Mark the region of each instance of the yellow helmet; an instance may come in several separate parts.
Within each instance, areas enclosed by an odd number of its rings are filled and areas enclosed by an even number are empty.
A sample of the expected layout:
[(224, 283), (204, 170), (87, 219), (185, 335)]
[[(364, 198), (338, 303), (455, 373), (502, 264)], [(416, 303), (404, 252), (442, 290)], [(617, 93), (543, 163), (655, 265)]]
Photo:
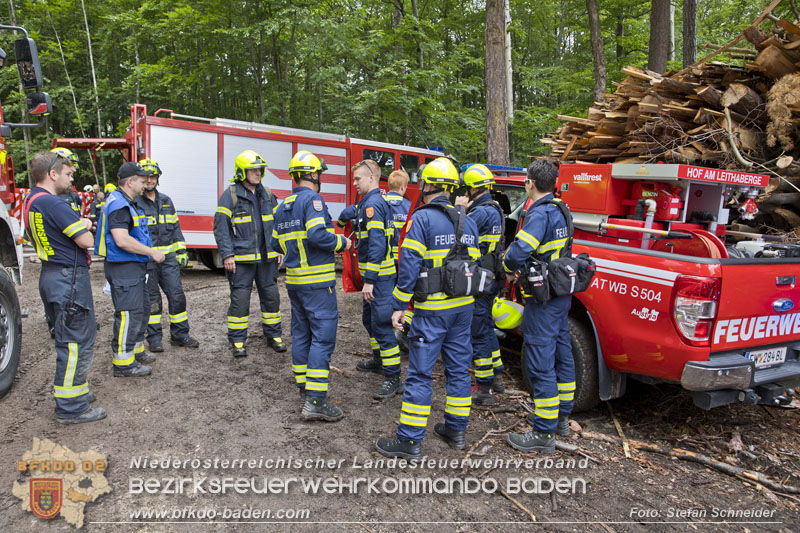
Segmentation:
[(467, 187), (474, 188), (486, 187), (490, 190), (495, 183), (494, 176), (486, 166), (481, 164), (472, 164), (463, 174), (464, 183)]
[(517, 328), (522, 322), (524, 307), (517, 303), (510, 300), (497, 297), (494, 301), (492, 308), (492, 317), (497, 328), (502, 329), (509, 330)]
[(235, 175), (232, 181), (244, 181), (246, 176), (246, 170), (256, 168), (261, 169), (261, 173), (262, 179), (265, 173), (265, 170), (268, 166), (264, 159), (257, 153), (251, 150), (246, 150), (237, 156), (235, 160)]
[(454, 189), (459, 186), (460, 182), (459, 176), (457, 171), (450, 159), (443, 157), (438, 157), (423, 167), (421, 174), (421, 180), (426, 183), (438, 186), (444, 188), (445, 190)]
[(324, 172), (328, 168), (325, 162), (309, 151), (302, 150), (297, 152), (292, 158), (289, 165), (288, 172), (296, 181), (297, 177), (292, 174)]
[(149, 172), (149, 175), (154, 175), (158, 177), (162, 174), (162, 172), (157, 162), (149, 158), (146, 158), (139, 161), (139, 163), (145, 170)]
[(57, 147), (50, 150), (50, 152), (58, 154), (68, 160), (73, 166), (76, 171), (79, 169), (79, 163), (78, 156), (70, 150), (66, 148), (61, 147)]
[(104, 190), (105, 194), (109, 194), (117, 189), (116, 185), (112, 183), (107, 183), (104, 188)]

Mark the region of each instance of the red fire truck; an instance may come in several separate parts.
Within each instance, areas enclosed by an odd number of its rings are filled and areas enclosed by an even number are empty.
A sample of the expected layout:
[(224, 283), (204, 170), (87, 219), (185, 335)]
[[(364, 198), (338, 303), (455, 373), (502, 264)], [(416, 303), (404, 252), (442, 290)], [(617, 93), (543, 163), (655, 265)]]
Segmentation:
[(213, 218), (218, 199), (232, 175), (234, 158), (245, 149), (256, 150), (269, 164), (264, 182), (281, 200), (291, 192), (292, 185), (288, 173), (288, 164), (297, 150), (308, 150), (325, 160), (329, 170), (324, 174), (321, 193), (334, 220), (347, 204), (353, 202), (351, 187), (351, 166), (362, 159), (375, 159), (387, 175), (394, 169), (404, 168), (416, 181), (417, 169), (426, 162), (442, 155), (440, 151), (352, 138), (341, 135), (218, 118), (212, 119), (178, 114), (162, 108), (149, 116), (145, 105), (135, 104), (131, 106), (131, 122), (124, 138), (57, 138), (52, 145), (95, 152), (100, 149), (119, 149), (127, 161), (151, 158), (157, 161), (164, 174), (159, 185), (160, 190), (174, 199), (187, 246), (206, 266), (219, 268), (223, 265), (217, 253), (213, 232)]
[(614, 399), (624, 394), (627, 378), (678, 383), (691, 392), (696, 405), (706, 409), (739, 401), (777, 405), (791, 401), (787, 390), (800, 384), (800, 245), (771, 242), (764, 236), (730, 231), (726, 226), (732, 209), (744, 220), (751, 219), (757, 210), (755, 199), (769, 181), (766, 175), (674, 164), (562, 164), (556, 190), (571, 209), (576, 227), (573, 254), (588, 252), (597, 263), (597, 272), (589, 290), (574, 297), (569, 319), (576, 367), (576, 410), (590, 409), (600, 400)]
[[(21, 283), (22, 257), (22, 228), (14, 215), (20, 207), (15, 190), (15, 181), (12, 157), (7, 153), (5, 139), (11, 137), (13, 129), (38, 127), (45, 121), (30, 124), (5, 122), (0, 105), (0, 194), (0, 398), (9, 390), (13, 382), (19, 362), (22, 332), (21, 321), (22, 316), (15, 285)], [(20, 27), (0, 25), (0, 31), (10, 30), (22, 32), (24, 36), (14, 41), (15, 58), (29, 113), (36, 116), (45, 116), (51, 113), (51, 102), (47, 93), (42, 92), (42, 75), (35, 42), (29, 36), (26, 30)], [(5, 65), (7, 57), (6, 52), (0, 48), (0, 67)]]

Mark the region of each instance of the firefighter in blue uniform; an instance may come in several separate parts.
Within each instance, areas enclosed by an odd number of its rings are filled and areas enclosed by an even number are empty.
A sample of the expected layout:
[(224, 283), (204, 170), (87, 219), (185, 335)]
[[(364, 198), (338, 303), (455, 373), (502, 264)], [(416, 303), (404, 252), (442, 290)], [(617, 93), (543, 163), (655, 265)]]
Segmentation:
[(113, 376), (118, 377), (133, 377), (150, 375), (151, 367), (146, 364), (155, 360), (155, 356), (144, 349), (144, 339), (150, 308), (146, 281), (147, 273), (147, 264), (151, 259), (159, 264), (165, 260), (165, 255), (152, 247), (152, 241), (148, 230), (146, 216), (134, 206), (133, 200), (143, 193), (145, 182), (144, 177), (149, 173), (137, 162), (125, 162), (118, 171), (118, 187), (107, 198), (98, 227), (95, 243), (95, 254), (105, 257), (104, 267), (106, 278), (110, 286), (114, 310), (114, 326), (112, 340), (112, 350)]
[(391, 242), (394, 232), (391, 209), (383, 197), (379, 188), (380, 168), (374, 160), (363, 160), (352, 167), (354, 185), (361, 196), (354, 231), (357, 235), (358, 267), (363, 283), (362, 322), (369, 335), (378, 345), (378, 358), (373, 349), (373, 359), (357, 363), (357, 370), (383, 373), (384, 381), (373, 395), (374, 399), (387, 399), (402, 391), (399, 349), (391, 323), (392, 307), (392, 293), (396, 280), (396, 263), (391, 251)]
[(235, 171), (231, 186), (223, 192), (220, 197), (214, 220), (214, 235), (223, 261), (230, 287), (230, 303), (227, 316), (228, 336), (234, 357), (243, 357), (247, 355), (245, 344), (247, 336), (251, 291), (255, 282), (260, 302), (262, 331), (268, 345), (277, 352), (287, 352), (281, 333), (280, 297), (277, 285), (278, 266), (282, 258), (270, 246), (275, 211), (278, 205), (277, 197), (261, 183), (268, 165), (261, 156), (252, 150), (246, 150), (237, 156), (234, 163)]
[(55, 408), (58, 422), (64, 424), (98, 421), (107, 415), (104, 409), (91, 407), (90, 402), (94, 401), (94, 394), (89, 390), (88, 373), (93, 357), (93, 347), (96, 335), (96, 325), (86, 249), (92, 246), (91, 225), (79, 218), (59, 196), (70, 187), (74, 170), (70, 161), (57, 153), (41, 152), (34, 155), (31, 165), (31, 174), (35, 183), (23, 205), (23, 215), (26, 228), (26, 237), (34, 247), (42, 265), (39, 283), (39, 291), (47, 313), (53, 318), (56, 355), (56, 368), (54, 382)]
[(411, 201), (404, 196), (408, 186), (409, 180), (408, 174), (403, 170), (395, 170), (388, 176), (388, 191), (384, 198), (391, 210), (394, 230), (394, 234), (391, 242), (393, 255), (396, 261), (399, 256), (399, 238), (408, 216), (411, 206)]
[[(504, 226), (502, 208), (492, 199), (491, 190), (495, 182), (491, 172), (485, 165), (475, 164), (467, 168), (462, 176), (467, 189), (467, 194), (456, 199), (456, 205), (466, 205), (468, 216), (474, 220), (478, 228), (479, 236), (479, 246), (484, 267), (494, 270), (502, 250), (497, 250), (501, 240)], [(472, 335), (474, 372), (477, 385), (473, 391), (473, 404), (493, 405), (495, 401), (491, 391), (504, 392), (502, 375), (503, 367), (498, 339), (494, 331), (494, 322), (492, 316), (492, 304), (499, 288), (498, 282), (494, 291), (476, 298), (471, 331)]]
[(166, 258), (162, 263), (148, 262), (148, 288), (150, 309), (146, 337), (151, 352), (163, 352), (161, 319), (163, 307), (160, 289), (164, 291), (168, 302), (170, 329), (170, 345), (195, 348), (199, 346), (199, 342), (190, 336), (185, 294), (181, 285), (180, 267), (188, 265), (188, 256), (176, 209), (170, 197), (156, 190), (162, 173), (158, 163), (151, 159), (143, 159), (139, 163), (148, 173), (143, 194), (134, 200), (134, 206), (144, 212), (153, 243), (153, 248), (165, 254)]
[[(572, 410), (575, 388), (575, 377), (568, 323), (568, 315), (571, 304), (571, 295), (551, 298), (546, 304), (535, 303), (530, 299), (526, 300), (523, 316), (524, 360), (534, 393), (533, 429), (525, 434), (510, 433), (508, 443), (517, 450), (552, 453), (555, 446), (554, 434), (569, 435), (569, 415)], [(524, 268), (533, 254), (547, 262), (558, 258), (568, 239), (568, 226), (558, 207), (544, 202), (553, 199), (558, 169), (547, 160), (536, 160), (528, 167), (525, 185), (528, 196), (534, 202), (529, 209), (523, 226), (505, 254), (503, 265), (510, 282), (515, 279), (515, 272)]]
[[(421, 442), (424, 437), (431, 406), (433, 368), (441, 353), (445, 369), (447, 394), (444, 421), (434, 426), (434, 432), (452, 447), (463, 450), (471, 405), (469, 369), (472, 357), (470, 331), (474, 301), (473, 296), (449, 297), (443, 292), (428, 293), (424, 301), (415, 298), (415, 311), (409, 335), (409, 361), (397, 433), (394, 438), (379, 437), (375, 447), (384, 455), (411, 458), (421, 458)], [(455, 240), (454, 224), (444, 209), (455, 209), (447, 197), (459, 184), (458, 172), (447, 158), (437, 158), (423, 168), (421, 176), (423, 185), (421, 200), (432, 208), (416, 208), (407, 224), (406, 236), (401, 247), (397, 285), (393, 292), (393, 326), (400, 330), (408, 303), (414, 295), (417, 281), (424, 270), (441, 266)], [(477, 227), (469, 217), (464, 217), (462, 242), (468, 245), (470, 257), (477, 260), (479, 256)]]
[(349, 249), (351, 242), (346, 237), (336, 234), (326, 205), (319, 193), (322, 172), (328, 168), (318, 157), (307, 151), (298, 151), (290, 162), (289, 173), (295, 184), (291, 195), (287, 196), (276, 212), (272, 240), (272, 249), (284, 254), (287, 292), (292, 306), (291, 332), (292, 336), (292, 371), (301, 397), (302, 417), (307, 420), (339, 421), (343, 416), (342, 409), (328, 402), (330, 359), (335, 346), (338, 315), (334, 253)]

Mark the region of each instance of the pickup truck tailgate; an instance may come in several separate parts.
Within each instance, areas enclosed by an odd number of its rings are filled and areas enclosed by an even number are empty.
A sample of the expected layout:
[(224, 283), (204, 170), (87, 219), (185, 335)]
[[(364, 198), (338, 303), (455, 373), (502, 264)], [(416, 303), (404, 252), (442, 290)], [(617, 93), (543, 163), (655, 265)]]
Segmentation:
[(712, 353), (740, 354), (753, 361), (756, 373), (754, 383), (762, 383), (781, 379), (785, 373), (791, 375), (800, 373), (800, 282), (800, 259), (729, 259), (722, 261), (722, 283), (717, 317), (712, 336)]

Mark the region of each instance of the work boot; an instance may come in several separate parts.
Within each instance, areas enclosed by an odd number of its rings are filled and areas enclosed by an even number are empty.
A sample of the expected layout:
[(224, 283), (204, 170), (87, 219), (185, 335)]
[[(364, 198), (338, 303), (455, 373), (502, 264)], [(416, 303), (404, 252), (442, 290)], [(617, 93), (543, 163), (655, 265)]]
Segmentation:
[(106, 411), (104, 408), (90, 407), (86, 412), (74, 417), (63, 417), (57, 416), (57, 422), (61, 424), (74, 424), (98, 421), (106, 417)]
[(445, 423), (437, 423), (434, 427), (434, 432), (451, 447), (458, 450), (463, 450), (465, 447), (465, 431), (459, 431), (448, 428)]
[(146, 350), (145, 350), (135, 355), (136, 361), (142, 364), (147, 364), (155, 361), (156, 357), (154, 354)]
[[(569, 418), (569, 414), (559, 414), (558, 423), (554, 434), (561, 436), (570, 436)], [(526, 420), (532, 427), (534, 424), (535, 418), (532, 412), (526, 416)]]
[(403, 384), (399, 374), (392, 376), (387, 376), (377, 391), (373, 395), (373, 399), (385, 399), (390, 398), (403, 391)]
[(115, 366), (113, 370), (113, 377), (138, 377), (150, 375), (152, 371), (151, 367), (142, 364), (137, 361), (135, 361), (133, 366), (125, 369), (121, 369)]
[(148, 347), (150, 352), (157, 353), (162, 353), (164, 350), (163, 346), (161, 342), (162, 341), (156, 341), (152, 342), (148, 342)]
[(300, 398), (300, 402), (301, 412), (303, 408), (307, 399), (307, 395), (306, 390), (305, 388), (299, 388)]
[(96, 396), (94, 392), (90, 391), (89, 391), (86, 396), (86, 398), (89, 403), (94, 403), (92, 402), (96, 401)]
[(492, 393), (492, 384), (478, 383), (472, 390), (472, 400), (473, 404), (490, 406), (495, 404), (495, 399)]
[(302, 411), (302, 417), (306, 420), (319, 420), (329, 422), (335, 422), (343, 419), (343, 412), (341, 408), (335, 406), (329, 405), (326, 398), (323, 398), (307, 396)]
[(409, 459), (421, 459), (421, 441), (403, 441), (396, 437), (390, 439), (382, 437), (377, 440), (376, 445), (377, 450), (383, 455), (390, 457), (401, 457)]
[(247, 352), (243, 342), (231, 342), (232, 349), (232, 353), (233, 357), (237, 358), (242, 357), (247, 357)]
[(494, 374), (494, 380), (492, 384), (492, 388), (493, 392), (500, 393), (505, 393), (505, 387), (503, 378), (502, 374)]
[(537, 451), (548, 454), (554, 452), (555, 448), (555, 439), (552, 433), (540, 432), (532, 429), (529, 433), (510, 433), (507, 438), (508, 443), (515, 449), (525, 452)]
[(170, 344), (174, 346), (182, 347), (195, 348), (199, 347), (200, 342), (188, 335), (187, 338), (183, 340), (176, 339), (172, 338), (170, 340)]
[(267, 341), (268, 346), (272, 348), (275, 352), (279, 353), (283, 353), (287, 351), (287, 347), (280, 337), (276, 337), (274, 338), (268, 338)]
[(372, 359), (367, 360), (363, 361), (359, 361), (356, 365), (357, 370), (364, 372), (370, 372), (381, 373), (383, 372), (382, 363), (379, 355), (373, 354)]

